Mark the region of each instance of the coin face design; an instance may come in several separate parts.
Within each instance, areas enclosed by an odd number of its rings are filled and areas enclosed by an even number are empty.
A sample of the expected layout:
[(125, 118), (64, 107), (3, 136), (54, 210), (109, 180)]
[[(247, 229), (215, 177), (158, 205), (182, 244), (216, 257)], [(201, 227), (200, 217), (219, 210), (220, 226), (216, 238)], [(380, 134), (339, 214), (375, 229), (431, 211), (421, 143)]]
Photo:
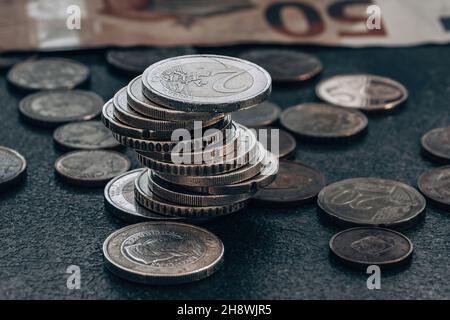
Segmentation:
[(428, 171), (424, 173), (419, 177), (418, 182), (418, 186), (420, 191), (428, 198), (435, 202), (435, 203), (447, 206), (450, 206), (450, 166), (443, 166)]
[(143, 92), (150, 100), (175, 109), (191, 111), (218, 112), (228, 112), (252, 106), (263, 101), (271, 91), (271, 79), (267, 71), (252, 63), (236, 58), (212, 55), (192, 55), (166, 59), (154, 64), (146, 69), (142, 77)]
[(428, 132), (422, 136), (421, 143), (424, 150), (433, 156), (445, 161), (450, 160), (450, 127), (443, 128), (436, 128)]
[(280, 120), (281, 124), (290, 131), (302, 136), (310, 138), (343, 138), (353, 136), (361, 132), (367, 127), (368, 121), (367, 117), (359, 111), (334, 106), (326, 104), (310, 103), (306, 103), (291, 107), (283, 111)]
[(132, 281), (141, 282), (149, 284), (177, 284), (199, 280), (210, 275), (218, 269), (222, 263), (224, 250), (222, 242), (214, 235), (205, 229), (195, 226), (181, 223), (167, 222), (146, 222), (125, 227), (111, 234), (104, 242), (103, 249), (106, 265), (108, 269), (117, 275)]
[(237, 122), (245, 126), (250, 127), (262, 126), (269, 125), (277, 121), (281, 111), (280, 107), (272, 102), (265, 101), (252, 108), (237, 111), (232, 113), (232, 119)]
[(18, 180), (22, 177), (26, 170), (27, 164), (25, 158), (16, 151), (9, 148), (0, 146), (0, 190), (2, 190), (8, 186), (12, 183)]
[(269, 185), (263, 189), (257, 192), (253, 198), (254, 201), (264, 204), (269, 204), (286, 205), (302, 203), (314, 198), (325, 185), (326, 181), (325, 177), (321, 172), (297, 162), (293, 161), (281, 160), (279, 163), (279, 169), (275, 180)]
[(321, 62), (315, 56), (301, 52), (292, 50), (268, 49), (260, 49), (245, 52), (239, 56), (242, 59), (250, 61), (262, 67), (268, 71), (274, 81), (278, 81), (282, 82), (289, 81), (304, 81), (309, 79), (320, 73), (323, 67)]
[(99, 121), (84, 121), (80, 122), (76, 122), (67, 124), (60, 127), (55, 130), (53, 135), (55, 143), (65, 149), (106, 149), (119, 147), (120, 145), (114, 138), (109, 130)]
[(397, 265), (405, 261), (410, 258), (413, 251), (413, 245), (407, 237), (400, 233), (389, 229), (368, 227), (359, 227), (345, 230), (332, 237), (329, 244), (331, 252), (336, 258), (353, 266), (358, 267), (365, 267), (369, 265), (377, 265), (381, 267)]
[(384, 77), (366, 74), (350, 74), (348, 75), (339, 75), (323, 80), (316, 87), (316, 93), (319, 98), (331, 104), (344, 107), (355, 108), (367, 111), (377, 111), (391, 109), (404, 102), (408, 96), (408, 92), (404, 86), (394, 80)]
[(64, 90), (60, 91), (45, 91), (36, 93), (29, 95), (22, 99), (19, 105), (19, 110), (24, 117), (35, 124), (46, 126), (55, 126), (69, 122), (78, 121), (89, 120), (98, 116), (101, 112), (104, 102), (102, 98), (96, 94), (92, 92), (81, 90), (76, 90), (68, 91)]
[(387, 226), (391, 227), (407, 225), (416, 220), (424, 211), (426, 203), (422, 195), (415, 189), (401, 182), (390, 180), (374, 178), (355, 178), (336, 182), (325, 187), (318, 195), (318, 205), (331, 219), (348, 224), (367, 226)]
[(86, 80), (89, 75), (89, 69), (85, 66), (75, 61), (58, 58), (45, 58), (47, 59), (31, 60), (16, 64), (9, 72), (7, 76), (8, 80), (13, 84), (23, 89), (34, 90), (72, 89)]
[(130, 166), (130, 160), (125, 156), (115, 151), (97, 150), (82, 150), (80, 151), (73, 151), (65, 154), (56, 160), (55, 165), (56, 171), (66, 182), (82, 186), (96, 186), (103, 185), (111, 179), (129, 170)]

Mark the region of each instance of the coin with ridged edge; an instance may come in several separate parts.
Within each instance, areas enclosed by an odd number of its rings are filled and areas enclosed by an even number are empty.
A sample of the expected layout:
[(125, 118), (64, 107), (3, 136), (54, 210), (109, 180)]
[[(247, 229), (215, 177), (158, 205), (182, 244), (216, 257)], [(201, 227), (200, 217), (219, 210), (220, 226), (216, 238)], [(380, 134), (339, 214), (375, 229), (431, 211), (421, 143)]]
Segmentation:
[(24, 177), (26, 173), (27, 163), (24, 157), (16, 151), (6, 147), (0, 146), (0, 191), (4, 191), (13, 186), (19, 183)]
[(200, 227), (176, 222), (144, 222), (119, 229), (110, 235), (105, 241), (103, 245), (104, 260), (107, 268), (116, 275), (128, 280), (146, 284), (163, 285), (178, 284), (200, 280), (211, 275), (220, 268), (223, 262), (224, 246), (220, 239), (210, 232)]
[(265, 100), (271, 92), (271, 77), (263, 68), (242, 59), (217, 55), (188, 55), (163, 60), (152, 65), (146, 69), (142, 76), (143, 92), (148, 98), (156, 103), (171, 108), (183, 111), (225, 113), (254, 106)]

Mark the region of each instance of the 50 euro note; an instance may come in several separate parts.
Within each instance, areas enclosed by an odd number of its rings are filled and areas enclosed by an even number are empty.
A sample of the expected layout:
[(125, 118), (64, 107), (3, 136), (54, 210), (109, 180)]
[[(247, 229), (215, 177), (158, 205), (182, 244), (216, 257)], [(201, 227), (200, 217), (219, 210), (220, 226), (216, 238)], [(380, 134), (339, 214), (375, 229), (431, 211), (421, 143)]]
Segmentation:
[(172, 46), (179, 45), (222, 45), (248, 43), (311, 44), (355, 47), (370, 46), (405, 46), (429, 43), (448, 43), (450, 39), (450, 0), (238, 0), (33, 0), (0, 0), (0, 51), (19, 50), (53, 50), (97, 47), (115, 45), (121, 46), (138, 45)]

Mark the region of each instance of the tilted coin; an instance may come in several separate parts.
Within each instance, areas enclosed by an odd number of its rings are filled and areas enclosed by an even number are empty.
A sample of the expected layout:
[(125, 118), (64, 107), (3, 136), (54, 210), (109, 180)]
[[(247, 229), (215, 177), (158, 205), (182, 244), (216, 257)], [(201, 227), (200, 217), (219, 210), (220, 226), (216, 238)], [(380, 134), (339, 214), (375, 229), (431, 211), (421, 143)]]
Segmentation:
[(34, 124), (43, 126), (54, 127), (68, 122), (90, 120), (98, 116), (101, 112), (104, 102), (102, 98), (96, 94), (92, 92), (81, 90), (56, 90), (54, 91), (46, 91), (34, 93), (27, 96), (20, 101), (19, 110), (24, 118)]
[(6, 147), (0, 146), (0, 191), (6, 190), (10, 187), (14, 185), (22, 180), (26, 173), (26, 169), (27, 165), (25, 158), (16, 151)]
[(248, 127), (252, 127), (263, 126), (271, 124), (278, 120), (281, 110), (279, 106), (271, 102), (265, 101), (261, 103), (254, 107), (242, 110), (236, 111), (232, 113), (232, 119), (237, 122), (243, 125)]
[(57, 173), (62, 179), (68, 183), (80, 186), (93, 187), (101, 186), (105, 184), (113, 178), (129, 170), (131, 164), (129, 159), (124, 155), (115, 151), (101, 150), (84, 150), (80, 151), (73, 151), (65, 154), (58, 158), (55, 163), (55, 168)]
[(375, 178), (354, 178), (336, 182), (325, 187), (318, 195), (318, 205), (331, 219), (343, 224), (350, 225), (388, 227), (399, 227), (410, 226), (424, 215), (426, 203), (422, 195), (414, 188), (401, 182), (390, 180)]
[(271, 79), (269, 74), (262, 68), (252, 63), (237, 58), (215, 55), (189, 55), (163, 60), (152, 65), (146, 69), (142, 76), (143, 92), (149, 99), (157, 103), (174, 109), (187, 111), (217, 113), (229, 112), (253, 106), (265, 100), (271, 91)]
[(297, 145), (296, 140), (291, 134), (284, 130), (278, 128), (272, 127), (257, 127), (253, 128), (259, 142), (263, 144), (266, 149), (277, 156), (281, 159), (286, 159), (291, 157), (294, 153)]
[(345, 230), (334, 235), (329, 243), (330, 251), (335, 258), (351, 266), (359, 268), (365, 268), (370, 265), (376, 265), (382, 268), (391, 267), (407, 262), (411, 257), (413, 250), (413, 244), (407, 237), (400, 233), (389, 229), (369, 227), (358, 227)]
[(323, 67), (319, 59), (312, 55), (297, 51), (292, 50), (274, 49), (259, 49), (245, 52), (238, 57), (252, 62), (262, 67), (268, 71), (274, 81), (278, 82), (295, 81), (304, 81), (313, 77), (322, 71)]
[(107, 62), (113, 66), (123, 71), (133, 74), (141, 74), (146, 68), (154, 63), (167, 58), (183, 55), (194, 54), (197, 52), (191, 47), (178, 47), (162, 48), (139, 47), (135, 48), (119, 48), (108, 50), (106, 57)]
[(450, 127), (445, 127), (443, 128), (436, 128), (428, 132), (422, 136), (421, 140), (422, 148), (430, 155), (439, 160), (446, 161), (450, 161)]
[(54, 132), (53, 137), (55, 144), (64, 149), (106, 149), (117, 148), (121, 145), (113, 138), (111, 131), (107, 129), (101, 121), (83, 121), (79, 122), (74, 122), (58, 127)]
[(355, 108), (365, 111), (378, 111), (391, 109), (404, 102), (408, 96), (408, 91), (403, 85), (391, 79), (375, 75), (365, 74), (346, 74), (344, 75), (338, 75), (321, 81), (316, 87), (316, 93), (319, 98), (331, 104), (344, 107)]
[(427, 171), (420, 176), (418, 180), (418, 185), (419, 189), (427, 198), (431, 200), (436, 204), (442, 205), (446, 207), (450, 207), (450, 166), (443, 166)]
[(59, 58), (44, 58), (46, 59), (31, 60), (16, 64), (8, 73), (7, 78), (11, 83), (20, 88), (28, 90), (42, 90), (65, 89), (72, 89), (88, 79), (89, 75), (89, 69), (82, 64), (71, 60)]
[(114, 232), (106, 239), (103, 245), (103, 251), (106, 267), (114, 274), (125, 279), (146, 284), (162, 285), (186, 283), (199, 280), (209, 276), (219, 269), (223, 262), (224, 248), (221, 240), (207, 230), (196, 226), (175, 222), (145, 222), (125, 227)]
[(301, 136), (314, 139), (326, 139), (347, 138), (359, 134), (367, 127), (368, 121), (367, 117), (359, 111), (320, 103), (304, 103), (289, 108), (283, 111), (280, 117), (280, 121), (283, 126), (290, 131)]
[(252, 198), (256, 203), (266, 205), (289, 205), (302, 203), (311, 200), (316, 197), (320, 190), (325, 186), (326, 182), (325, 176), (321, 172), (295, 161), (280, 160), (278, 172), (274, 182), (256, 193)]

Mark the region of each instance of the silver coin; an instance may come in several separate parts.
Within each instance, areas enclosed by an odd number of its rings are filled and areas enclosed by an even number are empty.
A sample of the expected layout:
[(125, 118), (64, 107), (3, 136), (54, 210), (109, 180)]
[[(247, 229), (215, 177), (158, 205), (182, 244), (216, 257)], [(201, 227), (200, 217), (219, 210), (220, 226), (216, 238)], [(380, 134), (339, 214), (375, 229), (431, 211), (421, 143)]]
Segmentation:
[(83, 82), (86, 81), (89, 76), (89, 69), (82, 64), (72, 60), (57, 58), (45, 58), (47, 59), (31, 60), (16, 64), (9, 72), (7, 77), (10, 82), (21, 89), (32, 90), (72, 89)]
[(245, 126), (249, 127), (253, 127), (269, 125), (277, 121), (281, 113), (281, 108), (277, 105), (271, 102), (265, 101), (255, 106), (247, 109), (236, 111), (232, 113), (232, 119), (237, 122)]
[(196, 226), (175, 222), (144, 222), (119, 229), (110, 235), (103, 244), (103, 251), (106, 267), (114, 274), (125, 279), (146, 284), (163, 285), (186, 283), (199, 280), (209, 276), (219, 269), (223, 262), (224, 247), (220, 239), (205, 229)]
[(399, 227), (410, 226), (424, 215), (426, 202), (422, 195), (414, 188), (401, 182), (390, 180), (374, 178), (354, 178), (336, 182), (327, 186), (321, 190), (318, 196), (318, 205), (330, 218), (338, 222), (349, 225), (388, 227)]
[(25, 119), (34, 124), (44, 126), (53, 127), (70, 122), (79, 121), (90, 120), (98, 116), (101, 112), (104, 102), (102, 98), (96, 94), (92, 92), (81, 90), (58, 90), (54, 91), (48, 91), (38, 92), (27, 96), (20, 101), (19, 110)]
[(80, 186), (93, 187), (101, 186), (105, 184), (113, 178), (129, 170), (131, 165), (130, 160), (124, 155), (115, 151), (99, 150), (83, 150), (79, 151), (73, 151), (65, 154), (58, 158), (55, 163), (55, 168), (57, 173), (62, 179), (68, 183)]
[(6, 190), (10, 187), (14, 185), (22, 180), (26, 173), (27, 163), (24, 157), (16, 151), (6, 147), (0, 146), (0, 191)]
[(214, 55), (192, 55), (166, 59), (154, 64), (145, 70), (142, 77), (143, 93), (152, 101), (177, 110), (200, 112), (215, 112), (220, 113), (233, 111), (255, 105), (265, 100), (271, 91), (271, 79), (269, 74), (262, 68), (252, 63), (237, 58)]
[(436, 128), (428, 132), (422, 136), (421, 141), (422, 148), (430, 155), (435, 159), (447, 162), (450, 161), (450, 127), (445, 127), (443, 128)]
[(280, 117), (280, 122), (285, 128), (294, 133), (307, 138), (320, 139), (328, 139), (347, 138), (358, 134), (365, 130), (368, 124), (368, 120), (366, 116), (358, 110), (354, 110), (321, 103), (303, 103), (284, 110)]
[(91, 149), (89, 150), (98, 149), (108, 149), (117, 148), (121, 145), (113, 138), (111, 131), (107, 129), (101, 121), (82, 121), (67, 124), (59, 127), (54, 131), (53, 137), (55, 144), (64, 149)]
[(331, 104), (343, 107), (356, 108), (365, 111), (378, 111), (391, 109), (404, 102), (408, 96), (408, 91), (403, 85), (391, 79), (375, 75), (365, 74), (349, 74), (347, 75), (338, 75), (321, 81), (316, 87), (316, 93), (319, 98)]

